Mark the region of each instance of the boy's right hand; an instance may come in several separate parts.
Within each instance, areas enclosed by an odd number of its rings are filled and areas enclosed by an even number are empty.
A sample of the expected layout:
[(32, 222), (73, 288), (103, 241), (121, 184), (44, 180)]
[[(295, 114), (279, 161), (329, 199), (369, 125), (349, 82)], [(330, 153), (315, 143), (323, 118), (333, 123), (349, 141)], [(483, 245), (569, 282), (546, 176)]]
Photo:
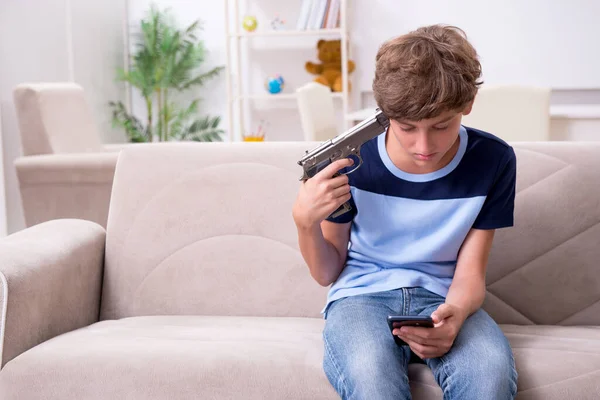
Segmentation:
[(348, 181), (348, 177), (344, 175), (333, 177), (338, 171), (353, 164), (353, 160), (349, 158), (343, 158), (332, 163), (309, 179), (302, 183), (292, 211), (293, 217), (295, 222), (298, 227), (309, 228), (319, 224), (335, 211), (339, 207), (351, 199), (350, 188)]

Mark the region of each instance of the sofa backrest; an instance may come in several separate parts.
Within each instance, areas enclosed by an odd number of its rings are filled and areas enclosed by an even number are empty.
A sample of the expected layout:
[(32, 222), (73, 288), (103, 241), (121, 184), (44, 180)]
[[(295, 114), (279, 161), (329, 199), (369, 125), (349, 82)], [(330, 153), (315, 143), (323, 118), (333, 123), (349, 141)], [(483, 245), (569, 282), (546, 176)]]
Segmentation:
[(151, 314), (169, 314), (318, 316), (327, 290), (312, 280), (298, 250), (295, 227), (291, 215), (291, 209), (300, 183), (301, 169), (296, 163), (310, 144), (274, 142), (258, 143), (243, 142), (239, 143), (181, 143), (141, 144), (122, 152), (117, 163), (107, 227), (107, 241), (102, 319)]
[(99, 133), (93, 119), (92, 113), (86, 101), (83, 88), (78, 84), (71, 82), (45, 82), (43, 83), (23, 83), (16, 86), (13, 94), (19, 126), (23, 155), (94, 152), (103, 151)]
[(497, 231), (488, 265), (487, 282), (487, 294), (484, 307), (499, 323), (569, 325), (600, 325), (600, 142), (545, 142), (513, 143), (517, 157), (517, 192), (515, 204), (515, 227)]
[[(266, 142), (262, 143), (188, 143), (142, 144), (123, 150), (117, 164), (107, 228), (107, 241), (101, 319), (109, 319), (142, 315), (170, 314), (233, 315), (319, 317), (326, 298), (327, 289), (320, 286), (312, 279), (299, 251), (291, 210), (299, 185), (301, 170), (297, 163), (305, 151), (317, 145), (313, 142)], [(497, 231), (488, 268), (488, 294), (484, 307), (499, 323), (532, 324), (600, 324), (600, 147), (600, 143), (547, 142), (515, 144), (518, 167), (515, 227)]]

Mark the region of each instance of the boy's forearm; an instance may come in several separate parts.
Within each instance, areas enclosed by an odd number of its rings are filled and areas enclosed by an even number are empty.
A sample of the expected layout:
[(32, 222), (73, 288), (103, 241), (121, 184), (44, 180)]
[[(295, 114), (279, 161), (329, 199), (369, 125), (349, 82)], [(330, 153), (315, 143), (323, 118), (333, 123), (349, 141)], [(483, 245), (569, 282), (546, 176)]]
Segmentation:
[(463, 316), (465, 319), (480, 308), (483, 303), (485, 296), (485, 278), (476, 275), (472, 275), (454, 279), (449, 289), (445, 302), (456, 306), (464, 310), (465, 314)]
[(334, 246), (324, 238), (320, 225), (309, 227), (298, 227), (298, 233), (300, 250), (310, 270), (312, 276), (321, 286), (327, 286), (334, 282), (341, 272), (343, 265), (340, 255)]

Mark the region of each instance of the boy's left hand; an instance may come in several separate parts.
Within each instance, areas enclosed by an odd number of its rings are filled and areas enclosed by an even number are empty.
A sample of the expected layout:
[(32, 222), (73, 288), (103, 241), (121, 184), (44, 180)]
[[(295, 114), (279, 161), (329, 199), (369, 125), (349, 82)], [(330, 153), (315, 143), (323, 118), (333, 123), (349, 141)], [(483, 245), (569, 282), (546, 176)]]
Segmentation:
[(468, 315), (466, 311), (454, 305), (443, 303), (431, 314), (434, 324), (434, 328), (413, 327), (407, 326), (398, 329), (394, 329), (393, 334), (398, 336), (408, 344), (413, 352), (422, 359), (440, 357), (447, 353), (452, 346), (456, 337)]

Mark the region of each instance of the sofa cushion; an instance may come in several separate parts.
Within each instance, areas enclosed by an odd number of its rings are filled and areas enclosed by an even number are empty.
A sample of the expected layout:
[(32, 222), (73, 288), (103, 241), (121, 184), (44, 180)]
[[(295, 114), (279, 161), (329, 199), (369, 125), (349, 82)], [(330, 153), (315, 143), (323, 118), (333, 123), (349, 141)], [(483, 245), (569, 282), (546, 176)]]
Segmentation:
[(0, 373), (0, 398), (5, 399), (167, 399), (277, 399), (282, 398), (323, 399), (336, 399), (335, 394), (322, 371), (322, 320), (314, 318), (225, 317), (180, 316), (146, 316), (104, 321), (57, 337), (38, 346), (9, 362)]
[[(104, 321), (57, 337), (41, 344), (9, 362), (0, 373), (0, 397), (5, 400), (20, 399), (89, 399), (126, 398), (155, 399), (160, 398), (201, 399), (338, 399), (322, 369), (322, 332), (324, 321), (317, 318), (227, 317), (182, 316), (146, 316)], [(591, 393), (597, 393), (600, 380), (600, 328), (529, 326), (510, 326), (502, 326), (514, 348), (519, 377), (520, 398), (582, 398)], [(435, 382), (431, 372), (424, 364), (410, 364), (409, 372), (414, 399), (441, 399), (441, 391)]]
[(511, 344), (519, 376), (518, 380), (519, 400), (528, 399), (543, 399), (547, 400), (562, 399), (597, 399), (600, 392), (600, 327), (594, 326), (554, 326), (532, 325), (528, 326), (510, 325), (500, 325)]

